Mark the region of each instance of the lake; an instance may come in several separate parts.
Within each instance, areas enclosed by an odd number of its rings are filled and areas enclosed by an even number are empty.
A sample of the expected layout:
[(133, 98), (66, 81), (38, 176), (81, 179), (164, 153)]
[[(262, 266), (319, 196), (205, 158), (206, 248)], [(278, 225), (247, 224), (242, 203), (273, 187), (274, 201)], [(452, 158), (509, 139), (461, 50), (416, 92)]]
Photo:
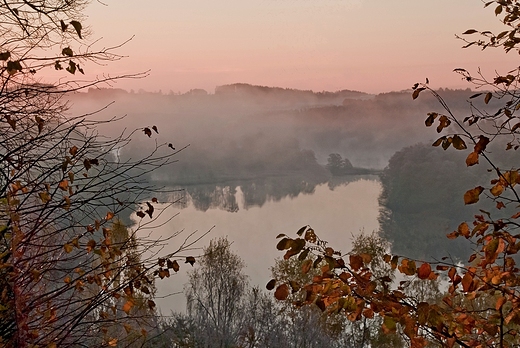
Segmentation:
[[(307, 224), (313, 227), (318, 235), (332, 246), (345, 252), (349, 250), (353, 236), (363, 231), (370, 233), (378, 228), (378, 202), (381, 186), (376, 175), (349, 177), (341, 182), (317, 184), (310, 192), (275, 197), (267, 195), (258, 205), (251, 204), (245, 197), (240, 185), (233, 190), (233, 185), (220, 187), (220, 192), (231, 192), (236, 206), (225, 204), (200, 210), (187, 192), (184, 203), (166, 207), (157, 222), (158, 227), (152, 230), (152, 237), (166, 237), (183, 230), (182, 235), (178, 236), (162, 250), (161, 254), (173, 252), (189, 233), (196, 231), (200, 234), (212, 229), (210, 233), (197, 243), (198, 248), (208, 244), (210, 239), (226, 235), (233, 244), (233, 251), (243, 259), (247, 266), (245, 272), (250, 278), (250, 283), (263, 288), (270, 278), (270, 267), (274, 265), (274, 259), (284, 254), (276, 250), (276, 236), (281, 233), (294, 236), (298, 229)], [(167, 315), (172, 310), (182, 311), (185, 307), (185, 299), (182, 291), (187, 279), (187, 272), (192, 267), (183, 263), (180, 272), (170, 278), (157, 281), (158, 295), (157, 303), (163, 314)], [(196, 255), (201, 253), (200, 249), (190, 253)], [(166, 220), (176, 215), (170, 222)]]

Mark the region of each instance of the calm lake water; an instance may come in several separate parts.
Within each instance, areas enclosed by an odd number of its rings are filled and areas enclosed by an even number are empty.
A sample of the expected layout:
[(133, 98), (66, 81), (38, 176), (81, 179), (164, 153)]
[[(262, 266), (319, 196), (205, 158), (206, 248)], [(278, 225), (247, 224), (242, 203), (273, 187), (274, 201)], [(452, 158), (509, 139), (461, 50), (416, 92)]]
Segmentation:
[[(350, 182), (339, 184), (332, 189), (326, 184), (318, 184), (311, 193), (301, 193), (293, 197), (289, 195), (282, 198), (268, 196), (259, 207), (247, 203), (240, 187), (231, 190), (235, 205), (231, 210), (228, 205), (224, 209), (216, 207), (201, 211), (188, 199), (184, 207), (172, 206), (165, 208), (157, 223), (164, 225), (151, 229), (153, 237), (166, 237), (183, 230), (182, 235), (176, 237), (161, 251), (162, 255), (174, 251), (189, 233), (197, 230), (200, 235), (213, 227), (212, 231), (196, 245), (200, 247), (209, 244), (209, 240), (225, 235), (233, 244), (233, 251), (239, 255), (247, 265), (245, 272), (250, 278), (250, 283), (263, 288), (270, 278), (270, 268), (274, 263), (275, 258), (283, 256), (283, 253), (276, 250), (276, 236), (281, 233), (294, 236), (298, 229), (307, 224), (314, 228), (320, 238), (329, 242), (331, 246), (344, 252), (348, 251), (351, 245), (352, 236), (364, 231), (368, 233), (378, 229), (378, 199), (381, 187), (376, 175), (360, 178), (353, 178)], [(185, 299), (182, 291), (187, 279), (187, 272), (192, 267), (182, 263), (181, 272), (167, 279), (157, 282), (158, 298), (157, 302), (163, 314), (167, 315), (172, 310), (185, 310)], [(202, 250), (195, 250), (191, 254), (198, 255)], [(171, 221), (165, 222), (175, 215)]]

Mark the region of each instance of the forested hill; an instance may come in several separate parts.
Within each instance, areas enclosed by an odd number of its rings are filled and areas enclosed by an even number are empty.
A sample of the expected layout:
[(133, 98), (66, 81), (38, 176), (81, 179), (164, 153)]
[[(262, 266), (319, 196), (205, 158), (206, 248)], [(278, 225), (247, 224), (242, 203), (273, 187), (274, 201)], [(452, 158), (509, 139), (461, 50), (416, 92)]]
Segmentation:
[[(203, 180), (218, 180), (219, 176), (232, 177), (237, 180), (236, 175), (248, 177), (291, 170), (317, 172), (316, 162), (324, 166), (330, 153), (336, 153), (349, 160), (354, 167), (383, 169), (392, 155), (403, 148), (421, 142), (433, 142), (436, 133), (425, 127), (424, 122), (427, 113), (433, 111), (441, 112), (439, 104), (432, 96), (425, 94), (417, 100), (412, 100), (410, 91), (395, 92), (375, 95), (346, 90), (334, 92), (317, 92), (237, 84), (218, 87), (213, 95), (203, 90), (195, 90), (182, 94), (169, 93), (131, 92), (118, 89), (91, 89), (86, 93), (79, 93), (71, 97), (72, 114), (92, 112), (113, 102), (99, 117), (125, 116), (125, 124), (141, 124), (143, 119), (159, 128), (158, 141), (172, 142), (178, 148), (190, 144), (190, 148), (178, 155), (179, 161), (173, 172), (165, 174), (168, 178), (184, 180), (199, 177)], [(473, 92), (469, 90), (439, 90), (455, 113), (464, 115), (470, 111), (466, 101)], [(133, 145), (136, 152), (144, 149), (138, 137)], [(121, 128), (116, 125), (110, 132)]]

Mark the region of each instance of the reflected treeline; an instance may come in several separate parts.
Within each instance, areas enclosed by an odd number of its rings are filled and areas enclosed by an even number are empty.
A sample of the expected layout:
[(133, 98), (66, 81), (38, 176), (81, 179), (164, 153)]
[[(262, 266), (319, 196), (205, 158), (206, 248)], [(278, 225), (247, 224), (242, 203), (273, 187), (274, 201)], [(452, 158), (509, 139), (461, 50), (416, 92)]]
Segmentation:
[[(493, 218), (510, 217), (514, 212), (510, 207), (499, 210), (495, 209), (496, 202), (491, 199), (485, 199), (483, 194), (479, 203), (472, 205), (464, 205), (463, 197), (466, 191), (477, 186), (489, 187), (490, 180), (497, 175), (485, 162), (473, 167), (467, 167), (465, 161), (468, 152), (449, 149), (445, 151), (427, 144), (419, 144), (402, 149), (394, 155), (381, 176), (382, 192), (380, 199), (381, 212), (379, 220), (383, 236), (392, 242), (392, 251), (396, 254), (423, 260), (440, 259), (448, 255), (455, 260), (467, 260), (472, 248), (471, 243), (463, 238), (450, 240), (445, 236), (458, 228), (460, 223), (466, 221), (471, 227), (475, 214), (484, 214), (484, 210), (491, 213)], [(506, 144), (493, 143), (488, 149), (488, 155), (499, 168), (507, 168), (507, 163), (514, 163), (519, 153), (502, 151)]]
[(370, 174), (358, 174), (338, 176), (333, 176), (328, 180), (327, 184), (330, 190), (333, 190), (338, 187), (347, 185), (354, 182), (361, 180), (367, 180), (380, 181), (379, 176), (381, 172), (374, 171)]
[(326, 176), (319, 178), (311, 178), (300, 175), (288, 175), (284, 176), (275, 176), (258, 178), (253, 180), (238, 180), (222, 183), (183, 186), (181, 190), (170, 194), (169, 200), (178, 202), (177, 206), (185, 208), (191, 205), (196, 209), (202, 211), (206, 211), (210, 209), (221, 209), (230, 212), (237, 212), (239, 208), (248, 209), (252, 207), (261, 207), (266, 203), (272, 201), (279, 201), (284, 198), (295, 198), (301, 194), (313, 194), (317, 186), (327, 183), (329, 188), (333, 190), (337, 187), (345, 185), (362, 179), (369, 180), (378, 180), (378, 175), (351, 175), (331, 177)]

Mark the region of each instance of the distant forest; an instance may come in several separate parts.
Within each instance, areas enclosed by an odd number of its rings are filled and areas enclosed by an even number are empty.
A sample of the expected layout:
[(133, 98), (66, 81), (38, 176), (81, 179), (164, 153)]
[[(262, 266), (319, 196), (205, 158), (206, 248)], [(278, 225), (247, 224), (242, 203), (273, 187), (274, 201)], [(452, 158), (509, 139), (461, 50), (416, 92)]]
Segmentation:
[[(176, 155), (179, 161), (172, 166), (155, 171), (148, 179), (157, 183), (185, 188), (193, 204), (201, 211), (216, 207), (235, 212), (238, 206), (235, 200), (236, 187), (240, 186), (246, 200), (244, 206), (261, 205), (271, 199), (278, 200), (287, 196), (294, 197), (301, 193), (312, 193), (317, 185), (330, 181), (332, 176), (381, 172), (382, 192), (380, 221), (382, 234), (393, 243), (396, 252), (420, 258), (438, 257), (447, 253), (462, 259), (469, 250), (442, 237), (456, 228), (460, 221), (471, 218), (471, 212), (454, 197), (461, 197), (466, 186), (462, 183), (487, 178), (485, 172), (467, 171), (467, 176), (452, 177), (451, 172), (464, 173), (462, 154), (451, 149), (446, 151), (430, 147), (436, 133), (424, 125), (427, 112), (440, 111), (437, 99), (426, 94), (417, 100), (411, 101), (410, 90), (372, 95), (355, 91), (317, 92), (237, 84), (217, 87), (213, 95), (201, 90), (193, 90), (182, 95), (141, 92), (135, 93), (111, 89), (91, 89), (86, 93), (77, 93), (71, 100), (73, 111), (87, 111), (97, 105), (101, 107), (115, 101), (103, 114), (110, 116), (129, 109), (124, 122), (146, 119), (150, 125), (160, 125), (158, 139), (173, 143), (177, 149), (184, 149)], [(455, 114), (469, 114), (468, 98), (474, 93), (470, 90), (438, 90)], [(117, 154), (124, 160), (147, 149), (147, 145), (139, 136), (124, 153)], [(116, 131), (108, 128), (107, 133)]]

